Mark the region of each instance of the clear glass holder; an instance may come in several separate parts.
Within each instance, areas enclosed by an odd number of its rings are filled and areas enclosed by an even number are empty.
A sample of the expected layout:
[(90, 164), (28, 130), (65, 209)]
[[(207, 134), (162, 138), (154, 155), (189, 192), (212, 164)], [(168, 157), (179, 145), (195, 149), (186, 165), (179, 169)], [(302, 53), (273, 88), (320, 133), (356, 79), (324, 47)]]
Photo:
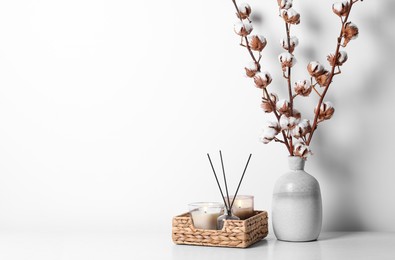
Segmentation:
[(226, 210), (225, 214), (222, 215), (217, 218), (217, 228), (218, 230), (222, 230), (223, 226), (224, 226), (225, 220), (240, 220), (240, 218), (234, 215), (233, 212), (227, 212)]

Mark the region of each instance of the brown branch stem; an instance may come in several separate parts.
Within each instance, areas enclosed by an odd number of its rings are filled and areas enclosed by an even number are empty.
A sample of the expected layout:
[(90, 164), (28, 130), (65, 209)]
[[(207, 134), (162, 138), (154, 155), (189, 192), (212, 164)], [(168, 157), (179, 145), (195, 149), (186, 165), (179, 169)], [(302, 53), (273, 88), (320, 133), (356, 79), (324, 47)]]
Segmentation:
[[(244, 36), (245, 44), (246, 42), (245, 46), (247, 49), (252, 59), (256, 65), (258, 69), (259, 72), (260, 70), (260, 65), (258, 61), (255, 57), (249, 45), (249, 42), (247, 36)], [(236, 10), (238, 14), (239, 19), (244, 25), (243, 20), (238, 7), (236, 3), (236, 0), (232, 0), (233, 3)]]
[[(274, 115), (276, 116), (278, 123), (280, 119), (280, 114), (279, 116), (276, 110), (276, 104), (272, 101), (268, 92), (266, 88), (264, 88), (263, 91), (270, 103), (272, 107)], [(288, 142), (287, 143), (287, 138), (284, 130), (281, 130), (284, 140), (284, 144), (285, 144), (291, 156), (293, 155), (293, 150), (291, 150), (291, 148)]]
[[(248, 39), (247, 36), (244, 36), (245, 42), (245, 46), (247, 49), (252, 59), (255, 63), (257, 66), (259, 72), (260, 70), (260, 61), (262, 56), (260, 52), (259, 55), (259, 60), (257, 60), (252, 51), (249, 45)], [(266, 88), (263, 89), (263, 90), (267, 97), (273, 109), (273, 112), (279, 122), (280, 117), (278, 114), (276, 110), (276, 104), (272, 101), (268, 92)], [(281, 130), (284, 139), (283, 143), (285, 144), (291, 156), (293, 155), (292, 141), (291, 139), (291, 144), (288, 143), (286, 135), (284, 131), (285, 130)], [(234, 6), (237, 12), (240, 21), (243, 23), (243, 21), (241, 18), (240, 12), (235, 0), (232, 0)]]
[(319, 97), (323, 97), (322, 96), (315, 87), (316, 84), (315, 83), (312, 87), (315, 92), (316, 92)]
[(276, 137), (274, 139), (275, 142), (279, 142), (285, 144), (285, 142), (284, 141), (279, 139)]
[[(306, 143), (308, 146), (311, 143), (313, 135), (317, 128), (318, 122), (319, 124), (318, 118), (320, 110), (321, 104), (322, 106), (323, 101), (335, 74), (336, 62), (334, 62), (333, 67), (332, 65), (330, 76), (328, 80), (325, 84), (325, 88), (322, 94), (318, 103), (314, 118), (314, 121), (312, 126), (312, 130)], [(357, 1), (350, 0), (350, 8), (346, 16), (342, 22), (342, 24), (339, 36), (337, 39), (337, 44), (336, 48), (335, 55), (334, 57), (338, 57), (341, 45), (342, 37), (343, 30), (344, 26), (348, 20), (349, 15), (353, 6), (353, 4)]]
[[(288, 87), (288, 91), (290, 102), (291, 115), (293, 115), (293, 101), (292, 96), (293, 96), (292, 92), (291, 79), (291, 67), (288, 67), (287, 79)], [(287, 39), (288, 49), (288, 53), (292, 55), (291, 49), (290, 38), (290, 29), (288, 23), (285, 22), (286, 31)]]
[[(293, 96), (291, 82), (291, 67), (288, 67), (287, 75), (288, 93), (290, 102), (290, 106), (291, 116), (293, 116)], [(292, 55), (291, 49), (290, 34), (290, 28), (287, 22), (285, 22), (285, 26), (287, 39), (288, 49), (288, 53)], [(289, 138), (289, 142), (290, 150), (292, 151), (291, 155), (293, 155), (293, 142), (292, 138), (293, 137)]]

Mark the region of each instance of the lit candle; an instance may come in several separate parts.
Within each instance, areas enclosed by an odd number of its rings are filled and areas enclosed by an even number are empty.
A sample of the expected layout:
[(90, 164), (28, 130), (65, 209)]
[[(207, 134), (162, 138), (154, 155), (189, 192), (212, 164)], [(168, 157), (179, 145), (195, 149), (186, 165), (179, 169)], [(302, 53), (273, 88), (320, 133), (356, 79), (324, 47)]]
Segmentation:
[(195, 228), (200, 229), (208, 229), (213, 230), (217, 229), (217, 219), (223, 209), (223, 204), (219, 203), (191, 203), (193, 204), (189, 204), (190, 212), (193, 222)]
[[(244, 220), (254, 215), (254, 197), (249, 195), (239, 195), (235, 198), (232, 209), (233, 214), (240, 218), (242, 220)], [(231, 204), (234, 196), (230, 196), (229, 199)]]

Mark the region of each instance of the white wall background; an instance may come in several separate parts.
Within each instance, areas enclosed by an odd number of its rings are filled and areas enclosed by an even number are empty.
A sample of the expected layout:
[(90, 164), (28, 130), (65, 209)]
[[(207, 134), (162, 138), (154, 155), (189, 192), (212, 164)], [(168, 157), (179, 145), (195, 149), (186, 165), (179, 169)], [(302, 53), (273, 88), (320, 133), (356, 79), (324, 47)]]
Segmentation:
[[(286, 170), (287, 152), (278, 144), (263, 145), (257, 141), (266, 115), (259, 109), (260, 93), (243, 74), (243, 65), (250, 60), (245, 50), (238, 46), (239, 38), (233, 33), (234, 13), (231, 1), (138, 1), (115, 0), (23, 1), (0, 1), (0, 230), (124, 230), (139, 231), (170, 230), (172, 216), (185, 211), (188, 202), (218, 200), (219, 196), (206, 156), (207, 151), (216, 157), (218, 149), (223, 150), (231, 185), (234, 189), (248, 154), (254, 154), (240, 193), (256, 195), (256, 208), (270, 210), (272, 188), (275, 181)], [(323, 194), (325, 230), (360, 230), (395, 231), (395, 197), (393, 165), (395, 141), (393, 72), (394, 68), (394, 1), (366, 1), (355, 6), (351, 18), (360, 28), (360, 37), (348, 45), (349, 60), (343, 67), (344, 74), (337, 77), (328, 97), (336, 106), (335, 116), (317, 131), (312, 148), (316, 154), (307, 163), (307, 170), (320, 181)], [(326, 54), (334, 50), (339, 27), (338, 19), (330, 10), (332, 1), (295, 1), (294, 7), (302, 13), (302, 23), (293, 30), (300, 40), (296, 55), (299, 61), (296, 70), (299, 75), (306, 75), (304, 68), (309, 60), (325, 61)], [(256, 32), (266, 35), (269, 44), (264, 53), (263, 66), (275, 76), (271, 88), (284, 97), (285, 86), (276, 57), (281, 51), (278, 41), (284, 36), (283, 23), (277, 15), (276, 1), (252, 1)], [(314, 105), (310, 100), (305, 102), (303, 111), (310, 112)]]

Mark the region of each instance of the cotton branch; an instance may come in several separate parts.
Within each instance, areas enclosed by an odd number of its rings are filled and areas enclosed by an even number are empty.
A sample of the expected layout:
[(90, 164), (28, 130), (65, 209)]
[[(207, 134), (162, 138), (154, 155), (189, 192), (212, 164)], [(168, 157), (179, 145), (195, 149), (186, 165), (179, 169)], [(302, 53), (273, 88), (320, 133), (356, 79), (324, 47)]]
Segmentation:
[[(357, 2), (363, 0), (348, 0), (348, 2), (343, 1), (332, 5), (332, 11), (340, 17), (341, 25), (340, 35), (337, 39), (336, 49), (334, 54), (329, 54), (327, 58), (331, 67), (329, 71), (317, 61), (310, 62), (307, 68), (312, 80), (300, 80), (295, 83), (294, 90), (292, 87), (292, 67), (296, 64), (296, 60), (293, 54), (295, 48), (298, 44), (298, 39), (295, 37), (291, 37), (290, 29), (292, 25), (300, 24), (300, 14), (292, 8), (292, 0), (278, 0), (279, 10), (280, 17), (284, 18), (286, 35), (282, 42), (283, 48), (287, 51), (282, 53), (278, 56), (287, 85), (289, 101), (285, 99), (279, 100), (276, 94), (268, 92), (267, 87), (272, 82), (272, 78), (269, 72), (265, 71), (261, 72), (260, 62), (262, 57), (262, 50), (267, 44), (265, 37), (257, 35), (248, 36), (253, 29), (250, 18), (251, 9), (248, 4), (237, 5), (236, 0), (232, 0), (234, 6), (236, 10), (236, 14), (240, 21), (235, 24), (235, 32), (241, 36), (241, 46), (246, 48), (252, 60), (250, 64), (245, 67), (247, 77), (253, 78), (256, 87), (263, 90), (262, 102), (261, 106), (265, 113), (273, 113), (277, 121), (270, 121), (262, 136), (262, 142), (267, 143), (273, 141), (285, 144), (290, 155), (305, 158), (311, 153), (309, 147), (314, 133), (317, 129), (319, 123), (332, 117), (334, 113), (334, 108), (330, 102), (324, 102), (325, 97), (330, 86), (333, 81), (334, 76), (342, 73), (340, 66), (347, 61), (347, 53), (344, 51), (340, 51), (340, 47), (346, 47), (349, 42), (357, 37), (359, 29), (356, 25), (348, 21), (352, 6)], [(301, 114), (294, 107), (294, 100), (297, 96), (301, 96), (305, 97), (309, 96), (313, 89), (319, 98), (318, 104), (314, 112), (314, 120), (311, 126), (309, 120), (301, 118)], [(283, 137), (283, 141), (277, 137), (280, 131)], [(319, 91), (317, 85), (324, 89)], [(258, 55), (254, 55), (254, 51), (258, 51)], [(243, 20), (248, 22), (244, 23)]]
[[(254, 55), (249, 45), (249, 42), (247, 36), (243, 36), (242, 39), (243, 40), (244, 38), (246, 45), (243, 47), (246, 47), (252, 59), (255, 63), (258, 69), (259, 72), (260, 70), (260, 64), (259, 62)], [(236, 3), (236, 0), (232, 0), (233, 3), (238, 15), (240, 22), (244, 23), (243, 22), (243, 19), (241, 18), (240, 11)]]
[[(242, 40), (243, 38), (245, 42), (245, 44), (241, 43), (241, 45), (247, 49), (254, 63), (256, 64), (257, 70), (259, 73), (261, 70), (260, 61), (262, 57), (261, 51), (259, 54), (258, 60), (255, 56), (250, 46), (250, 44), (247, 36), (242, 36)], [(266, 88), (266, 86), (262, 86), (264, 98), (266, 96), (270, 103), (272, 107), (273, 114), (274, 114), (279, 123), (280, 117), (276, 110), (276, 105), (270, 98), (270, 96)], [(292, 144), (290, 145), (287, 140), (284, 130), (281, 131), (281, 132), (283, 136), (284, 140), (282, 140), (282, 143), (286, 145), (287, 149), (292, 156)], [(239, 18), (240, 22), (244, 24), (243, 22), (242, 15), (237, 5), (236, 0), (232, 0), (234, 6), (236, 10), (238, 18)], [(277, 140), (281, 140), (279, 139), (277, 138)]]
[[(306, 143), (308, 145), (311, 143), (313, 135), (317, 128), (319, 121), (320, 108), (323, 103), (326, 94), (333, 80), (334, 76), (340, 74), (341, 72), (335, 61), (332, 66), (329, 78), (324, 86), (324, 90), (320, 97), (314, 117), (314, 121), (313, 123), (311, 132), (308, 139)], [(346, 31), (346, 27), (349, 16), (354, 3), (358, 2), (360, 0), (350, 0), (349, 5), (350, 3), (350, 6), (344, 19), (341, 19), (341, 28), (340, 33), (337, 39), (336, 51), (335, 52), (334, 57), (336, 60), (339, 55), (340, 51), (340, 47), (343, 46), (341, 42), (343, 41), (341, 40), (347, 36), (346, 34), (345, 36)], [(336, 74), (335, 71), (336, 67), (338, 67), (339, 70)]]

